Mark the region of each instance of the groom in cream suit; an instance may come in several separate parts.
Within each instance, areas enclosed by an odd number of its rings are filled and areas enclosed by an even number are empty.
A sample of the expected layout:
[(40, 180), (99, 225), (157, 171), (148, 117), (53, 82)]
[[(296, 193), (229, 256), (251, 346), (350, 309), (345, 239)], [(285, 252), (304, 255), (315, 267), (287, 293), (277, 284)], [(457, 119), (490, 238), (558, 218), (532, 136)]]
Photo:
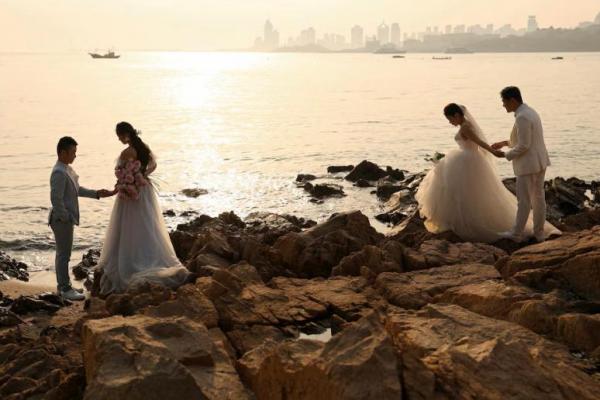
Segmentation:
[[(517, 178), (516, 183), (516, 192), (518, 207), (515, 224), (511, 232), (507, 233), (506, 236), (518, 242), (523, 239), (523, 234), (531, 209), (533, 209), (533, 218), (535, 239), (539, 242), (544, 241), (544, 227), (546, 216), (546, 207), (544, 185), (544, 181), (546, 169), (550, 162), (544, 140), (542, 122), (536, 111), (523, 102), (519, 87), (507, 87), (501, 91), (503, 105), (508, 113), (515, 112), (515, 121), (509, 141), (498, 142), (492, 145), (498, 157), (503, 157), (512, 162), (514, 171)], [(506, 153), (498, 150), (506, 146), (510, 148)]]
[(71, 255), (73, 241), (74, 225), (79, 225), (79, 210), (78, 197), (85, 197), (97, 199), (110, 196), (111, 192), (104, 189), (98, 191), (87, 189), (79, 185), (78, 176), (70, 165), (76, 159), (77, 143), (72, 137), (62, 137), (57, 144), (58, 160), (53, 168), (50, 179), (51, 201), (52, 206), (49, 213), (48, 222), (54, 234), (56, 246), (55, 271), (56, 272), (59, 295), (69, 300), (83, 300), (84, 296), (72, 288), (69, 276), (68, 266)]

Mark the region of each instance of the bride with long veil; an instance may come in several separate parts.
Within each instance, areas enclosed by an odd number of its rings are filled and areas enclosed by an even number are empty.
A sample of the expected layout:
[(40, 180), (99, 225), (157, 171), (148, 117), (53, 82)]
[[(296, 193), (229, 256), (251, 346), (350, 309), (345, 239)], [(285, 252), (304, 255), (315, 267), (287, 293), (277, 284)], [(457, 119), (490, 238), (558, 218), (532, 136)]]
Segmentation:
[[(478, 124), (466, 107), (452, 103), (444, 108), (444, 114), (451, 124), (460, 127), (455, 137), (458, 148), (449, 152), (424, 178), (416, 194), (416, 198), (421, 216), (425, 218), (425, 227), (433, 233), (452, 231), (466, 241), (492, 243), (502, 238), (513, 227), (517, 210), (517, 199), (503, 184), (496, 170), (493, 156), (497, 150), (492, 149)], [(554, 226), (546, 222), (544, 231), (545, 237), (555, 233), (561, 233)], [(533, 225), (530, 217), (525, 230), (525, 236), (533, 236)]]

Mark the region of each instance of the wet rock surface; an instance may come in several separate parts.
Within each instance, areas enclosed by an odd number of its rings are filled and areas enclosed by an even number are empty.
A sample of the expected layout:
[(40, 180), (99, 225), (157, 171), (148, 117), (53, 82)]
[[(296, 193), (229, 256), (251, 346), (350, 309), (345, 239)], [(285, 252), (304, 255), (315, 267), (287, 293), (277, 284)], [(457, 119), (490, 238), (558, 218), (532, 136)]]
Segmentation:
[(208, 192), (206, 189), (198, 188), (186, 188), (188, 189), (183, 189), (181, 192), (184, 196), (194, 198), (200, 197), (200, 196), (208, 194)]
[(14, 299), (7, 296), (3, 296), (0, 292), (0, 310), (3, 316), (3, 326), (13, 326), (23, 322), (23, 320), (17, 316), (24, 316), (28, 314), (40, 312), (48, 314), (54, 314), (62, 308), (73, 304), (69, 301), (53, 293), (48, 292), (35, 295), (22, 295)]
[(313, 184), (309, 182), (305, 182), (303, 186), (304, 190), (308, 192), (313, 198), (320, 199), (331, 197), (341, 197), (345, 196), (342, 186), (338, 185), (330, 184)]
[(74, 266), (72, 268), (73, 275), (76, 280), (82, 280), (93, 281), (93, 269), (98, 263), (100, 256), (100, 249), (89, 249), (82, 257), (82, 261)]
[(330, 173), (348, 172), (353, 170), (355, 166), (351, 165), (347, 165), (345, 166), (331, 166), (327, 167), (327, 172)]
[(354, 182), (358, 181), (359, 179), (363, 179), (367, 181), (376, 181), (383, 177), (387, 175), (386, 171), (382, 169), (376, 164), (370, 161), (364, 160), (355, 167), (349, 174), (345, 176), (345, 179)]
[(24, 263), (16, 260), (8, 255), (7, 253), (0, 251), (0, 280), (16, 279), (24, 281), (28, 281), (29, 279), (28, 266)]

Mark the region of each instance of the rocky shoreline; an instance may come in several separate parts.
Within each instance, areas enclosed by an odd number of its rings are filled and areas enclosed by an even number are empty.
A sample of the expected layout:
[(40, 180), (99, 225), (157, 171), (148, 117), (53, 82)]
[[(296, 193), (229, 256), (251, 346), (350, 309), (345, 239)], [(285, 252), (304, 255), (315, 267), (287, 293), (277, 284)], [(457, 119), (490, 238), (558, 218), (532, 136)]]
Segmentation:
[[(99, 254), (91, 250), (73, 272), (80, 279), (86, 280), (92, 295), (83, 305), (62, 303), (50, 295), (10, 297), (0, 295), (0, 397), (4, 399), (393, 399), (539, 399), (597, 399), (600, 392), (600, 230), (600, 183), (558, 178), (546, 183), (550, 221), (566, 233), (542, 244), (502, 242), (487, 244), (464, 242), (450, 232), (438, 235), (427, 232), (415, 211), (414, 193), (423, 175), (382, 167), (365, 161), (352, 168), (331, 166), (331, 173), (347, 174), (344, 179), (386, 201), (390, 210), (379, 217), (394, 227), (386, 235), (376, 231), (361, 211), (334, 214), (322, 224), (289, 215), (256, 212), (242, 219), (232, 212), (213, 217), (200, 215), (170, 233), (178, 257), (194, 273), (192, 281), (174, 291), (150, 284), (101, 299), (97, 293), (98, 272), (92, 270)], [(297, 180), (315, 199), (327, 201), (322, 188), (315, 194), (318, 178), (305, 174)]]

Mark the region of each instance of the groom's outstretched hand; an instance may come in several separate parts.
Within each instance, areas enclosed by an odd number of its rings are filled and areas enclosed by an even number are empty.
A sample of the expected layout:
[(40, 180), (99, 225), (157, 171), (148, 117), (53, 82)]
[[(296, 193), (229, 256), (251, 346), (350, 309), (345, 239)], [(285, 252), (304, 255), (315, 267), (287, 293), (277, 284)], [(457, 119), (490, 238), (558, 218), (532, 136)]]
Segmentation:
[(104, 189), (102, 189), (97, 191), (98, 195), (99, 198), (103, 198), (112, 196), (113, 195), (115, 194), (113, 193), (115, 192)]
[(499, 158), (503, 158), (505, 157), (505, 153), (503, 151), (499, 150), (494, 150), (493, 154), (497, 157)]

